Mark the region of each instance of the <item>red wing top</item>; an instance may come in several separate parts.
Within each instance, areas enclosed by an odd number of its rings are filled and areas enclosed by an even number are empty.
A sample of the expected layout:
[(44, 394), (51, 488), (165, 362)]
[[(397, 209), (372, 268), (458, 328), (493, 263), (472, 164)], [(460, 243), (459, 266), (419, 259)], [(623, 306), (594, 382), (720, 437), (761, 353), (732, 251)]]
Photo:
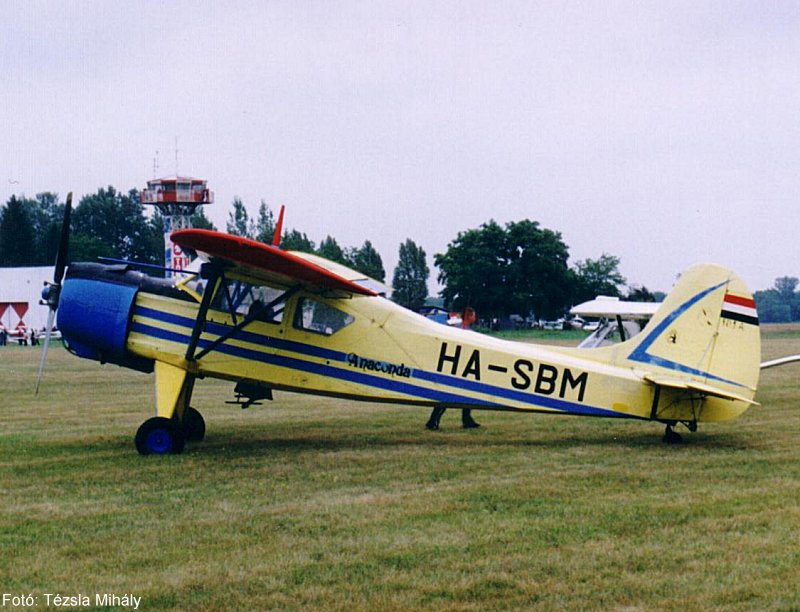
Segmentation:
[(355, 294), (374, 296), (378, 294), (360, 285), (313, 262), (276, 247), (242, 237), (201, 229), (186, 229), (174, 232), (171, 237), (173, 242), (182, 247), (203, 253), (212, 258), (228, 262), (241, 269), (245, 273), (261, 277), (267, 282), (278, 282), (297, 281), (325, 289), (342, 291)]

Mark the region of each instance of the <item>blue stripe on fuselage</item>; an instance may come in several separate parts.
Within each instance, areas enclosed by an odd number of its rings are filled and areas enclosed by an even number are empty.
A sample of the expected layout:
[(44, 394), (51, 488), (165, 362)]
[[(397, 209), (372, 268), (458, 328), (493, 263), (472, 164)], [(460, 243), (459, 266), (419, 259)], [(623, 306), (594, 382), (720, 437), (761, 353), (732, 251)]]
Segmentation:
[[(248, 359), (312, 373), (415, 396), (432, 401), (455, 404), (468, 404), (500, 407), (506, 404), (481, 400), (436, 390), (406, 382), (363, 373), (345, 368), (311, 362), (306, 360), (272, 354), (224, 343), (213, 349), (219, 352)], [(569, 413), (610, 417), (631, 417), (623, 413), (576, 403), (561, 399), (533, 394), (448, 375), (416, 369), (410, 369), (412, 378), (457, 389), (475, 392)], [(306, 355), (343, 363), (347, 361), (347, 353), (298, 342), (274, 338), (241, 330), (233, 338), (263, 347)], [(132, 331), (174, 342), (186, 344), (190, 339), (189, 335), (164, 329), (136, 321), (132, 327)], [(185, 327), (193, 327), (195, 319), (144, 307), (137, 307), (134, 314)], [(208, 322), (205, 330), (219, 336), (231, 330), (229, 326)], [(201, 348), (211, 345), (211, 341), (201, 339), (199, 344)]]
[[(342, 361), (347, 357), (345, 353), (320, 347), (272, 337), (240, 329), (234, 336), (235, 339), (255, 344), (260, 346), (300, 353), (325, 359)], [(146, 307), (137, 307), (134, 314), (176, 325), (193, 328), (195, 323), (195, 319)], [(225, 325), (207, 321), (204, 330), (214, 335), (221, 336), (229, 332), (232, 327)]]
[[(222, 344), (215, 348), (215, 351), (250, 360), (321, 375), (416, 396), (426, 399), (446, 403), (451, 403), (500, 406), (497, 404), (430, 389), (392, 379), (387, 379), (341, 368), (300, 359), (273, 354), (228, 344)], [(189, 342), (189, 336), (142, 323), (133, 323), (132, 331), (174, 342), (185, 343)], [(200, 340), (199, 346), (203, 348), (211, 344), (209, 340)]]

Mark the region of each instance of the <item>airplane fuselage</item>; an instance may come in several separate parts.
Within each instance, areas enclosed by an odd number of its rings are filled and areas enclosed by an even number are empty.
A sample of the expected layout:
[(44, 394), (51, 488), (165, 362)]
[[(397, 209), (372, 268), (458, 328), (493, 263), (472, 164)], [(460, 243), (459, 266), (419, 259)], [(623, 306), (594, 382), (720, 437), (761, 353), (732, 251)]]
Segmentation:
[[(314, 293), (301, 288), (290, 290), (262, 316), (242, 324), (254, 299), (237, 301), (236, 292), (246, 285), (240, 278), (235, 287), (220, 285), (217, 297), (203, 318), (198, 300), (134, 272), (109, 272), (97, 266), (73, 266), (64, 287), (64, 302), (78, 305), (79, 312), (59, 311), (59, 327), (79, 355), (146, 370), (153, 366), (184, 372), (194, 378), (210, 377), (258, 383), (272, 389), (364, 400), (418, 405), (508, 410), (691, 422), (725, 420), (739, 415), (748, 405), (715, 397), (697, 398), (680, 390), (662, 389), (644, 380), (642, 371), (624, 357), (620, 349), (579, 349), (536, 345), (499, 339), (434, 323), (382, 297)], [(198, 333), (194, 354), (186, 354), (194, 333)], [(169, 417), (173, 407), (159, 407), (158, 413)]]

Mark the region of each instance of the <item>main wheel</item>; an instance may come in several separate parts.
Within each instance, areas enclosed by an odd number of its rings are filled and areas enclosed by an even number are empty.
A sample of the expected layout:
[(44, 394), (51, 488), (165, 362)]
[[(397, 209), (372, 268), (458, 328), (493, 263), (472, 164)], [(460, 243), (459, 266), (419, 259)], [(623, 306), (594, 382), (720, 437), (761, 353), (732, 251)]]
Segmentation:
[(185, 444), (185, 437), (180, 427), (171, 420), (163, 417), (152, 417), (146, 421), (139, 427), (135, 439), (135, 444), (138, 452), (143, 455), (154, 454), (178, 454), (182, 452)]
[(199, 411), (191, 407), (187, 407), (184, 412), (182, 423), (182, 429), (185, 440), (194, 442), (203, 440), (205, 434), (206, 428), (204, 419)]

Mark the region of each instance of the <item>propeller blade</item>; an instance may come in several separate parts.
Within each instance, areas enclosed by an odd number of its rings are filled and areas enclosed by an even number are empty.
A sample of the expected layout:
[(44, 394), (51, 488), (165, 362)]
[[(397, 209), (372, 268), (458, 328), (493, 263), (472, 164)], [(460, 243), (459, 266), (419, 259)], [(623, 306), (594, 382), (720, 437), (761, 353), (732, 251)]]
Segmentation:
[(51, 338), (53, 326), (60, 296), (61, 286), (67, 264), (71, 214), (72, 208), (72, 191), (67, 196), (54, 272), (54, 282), (46, 288), (43, 294), (49, 309), (44, 343), (36, 380), (35, 395), (38, 393)]
[(54, 281), (55, 285), (60, 285), (63, 278), (66, 266), (68, 253), (68, 246), (70, 230), (70, 224), (72, 205), (72, 192), (68, 192), (67, 198), (61, 230), (60, 240), (55, 264)]
[(52, 333), (52, 331), (56, 310), (51, 308), (48, 315), (45, 339), (42, 351), (42, 354), (38, 370), (35, 391), (35, 395), (38, 395), (41, 380)]

